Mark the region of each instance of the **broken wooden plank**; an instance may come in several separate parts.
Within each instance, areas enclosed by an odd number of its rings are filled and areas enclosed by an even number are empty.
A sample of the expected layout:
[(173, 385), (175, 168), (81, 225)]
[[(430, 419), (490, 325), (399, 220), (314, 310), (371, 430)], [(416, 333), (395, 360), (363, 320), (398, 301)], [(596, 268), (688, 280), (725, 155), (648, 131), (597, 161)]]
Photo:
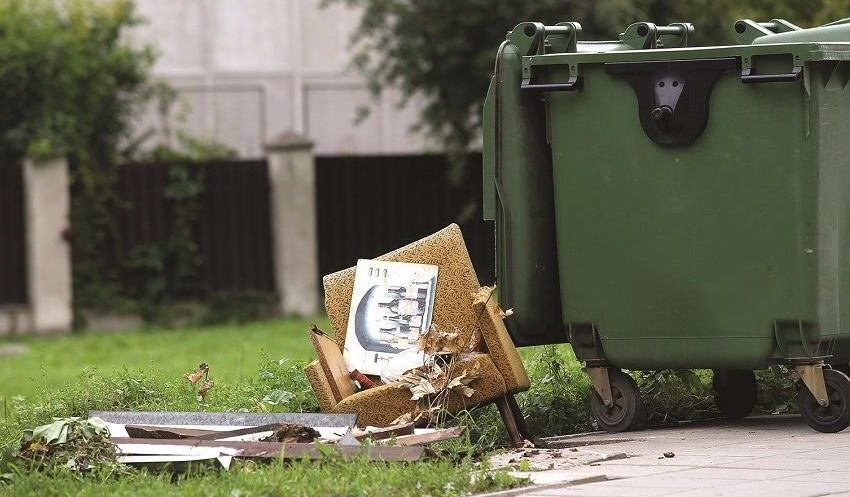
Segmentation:
[(284, 425), (281, 423), (273, 423), (257, 426), (225, 431), (213, 431), (206, 433), (199, 434), (195, 436), (185, 437), (194, 440), (219, 440), (227, 438), (259, 433), (266, 432), (273, 432)]
[(178, 439), (169, 440), (155, 439), (144, 440), (131, 438), (120, 437), (111, 439), (122, 454), (149, 454), (166, 453), (172, 455), (206, 453), (216, 451), (237, 457), (256, 458), (274, 458), (295, 459), (299, 458), (320, 459), (331, 452), (347, 456), (364, 456), (371, 460), (398, 461), (415, 461), (422, 457), (425, 447), (361, 446), (324, 445), (320, 448), (313, 443), (248, 442), (234, 441), (221, 441)]
[(146, 467), (160, 468), (168, 466), (173, 468), (176, 467), (184, 468), (187, 464), (194, 463), (217, 461), (226, 471), (230, 468), (232, 461), (232, 456), (226, 455), (165, 455), (158, 454), (154, 455), (131, 455), (117, 456), (117, 461), (123, 464)]
[(165, 412), (102, 411), (89, 411), (89, 417), (98, 417), (107, 422), (119, 424), (145, 425), (182, 426), (202, 425), (213, 426), (238, 426), (243, 427), (256, 426), (275, 423), (288, 423), (314, 427), (354, 427), (357, 419), (357, 414), (315, 413), (261, 413)]
[(415, 427), (414, 423), (402, 424), (394, 425), (382, 428), (376, 428), (364, 430), (355, 430), (351, 432), (351, 435), (358, 440), (372, 439), (373, 440), (380, 440), (395, 437), (414, 434)]
[(417, 434), (399, 437), (392, 441), (394, 446), (404, 447), (407, 446), (419, 446), (426, 445), (442, 441), (459, 438), (466, 430), (466, 426), (459, 426), (423, 434)]
[(143, 439), (181, 439), (209, 435), (209, 434), (222, 433), (217, 431), (200, 429), (186, 428), (177, 428), (157, 426), (135, 425), (126, 425), (125, 428), (129, 437)]

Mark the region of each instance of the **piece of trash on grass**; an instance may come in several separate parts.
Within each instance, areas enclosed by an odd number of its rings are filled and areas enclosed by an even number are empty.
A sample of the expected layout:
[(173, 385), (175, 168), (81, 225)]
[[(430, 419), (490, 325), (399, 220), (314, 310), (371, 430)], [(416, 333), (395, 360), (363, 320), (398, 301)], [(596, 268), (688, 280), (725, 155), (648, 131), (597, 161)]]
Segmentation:
[(316, 430), (307, 426), (296, 424), (284, 423), (270, 435), (261, 440), (267, 442), (281, 442), (304, 443), (309, 443), (314, 441), (320, 437), (320, 433)]
[(209, 372), (209, 364), (205, 363), (200, 363), (196, 370), (190, 373), (184, 373), (183, 377), (193, 384), (191, 385), (196, 385), (200, 380), (207, 377)]
[(198, 402), (204, 402), (206, 397), (209, 392), (214, 386), (214, 381), (210, 379), (206, 379), (197, 390), (197, 398)]
[(98, 418), (84, 419), (76, 417), (56, 418), (54, 422), (24, 431), (17, 457), (34, 465), (39, 468), (58, 467), (63, 466), (72, 470), (86, 470), (99, 465), (118, 466), (117, 452), (110, 440), (110, 433), (105, 422)]

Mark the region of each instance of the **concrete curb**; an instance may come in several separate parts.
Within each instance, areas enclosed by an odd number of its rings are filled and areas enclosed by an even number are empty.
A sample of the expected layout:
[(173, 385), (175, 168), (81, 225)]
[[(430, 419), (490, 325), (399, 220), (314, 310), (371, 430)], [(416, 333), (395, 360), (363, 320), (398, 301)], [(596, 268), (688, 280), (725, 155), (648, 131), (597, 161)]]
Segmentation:
[(596, 475), (588, 477), (540, 485), (533, 485), (506, 490), (483, 494), (476, 494), (471, 497), (515, 497), (539, 491), (563, 488), (596, 482), (609, 481), (605, 475)]

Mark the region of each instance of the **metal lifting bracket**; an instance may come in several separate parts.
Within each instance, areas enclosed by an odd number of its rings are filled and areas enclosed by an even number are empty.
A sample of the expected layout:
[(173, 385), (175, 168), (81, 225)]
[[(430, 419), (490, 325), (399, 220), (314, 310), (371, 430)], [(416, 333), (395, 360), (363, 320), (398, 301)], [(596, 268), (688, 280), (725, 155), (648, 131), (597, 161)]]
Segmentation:
[(594, 388), (602, 400), (604, 405), (609, 408), (613, 406), (613, 399), (610, 382), (608, 368), (604, 366), (589, 366), (582, 369), (588, 376)]
[(798, 379), (803, 382), (805, 386), (811, 393), (820, 405), (826, 408), (830, 403), (824, 379), (823, 368), (823, 362), (815, 364), (797, 364), (793, 366), (794, 375)]
[(716, 81), (725, 74), (737, 69), (737, 59), (726, 58), (640, 62), (624, 62), (608, 63), (604, 65), (606, 73), (623, 80), (631, 85), (637, 97), (639, 118), (642, 128), (652, 141), (661, 145), (687, 145), (693, 143), (703, 132), (708, 122), (710, 95)]

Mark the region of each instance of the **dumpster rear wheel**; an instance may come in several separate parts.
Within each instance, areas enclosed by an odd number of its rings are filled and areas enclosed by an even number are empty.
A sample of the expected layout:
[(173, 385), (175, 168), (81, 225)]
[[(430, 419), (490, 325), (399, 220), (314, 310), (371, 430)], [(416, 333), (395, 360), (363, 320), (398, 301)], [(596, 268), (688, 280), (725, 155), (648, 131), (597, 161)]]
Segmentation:
[(731, 419), (741, 419), (751, 414), (757, 399), (757, 385), (754, 371), (742, 370), (714, 370), (713, 381), (714, 398), (716, 406), (725, 417)]
[(610, 407), (606, 406), (598, 393), (594, 391), (591, 400), (591, 411), (600, 429), (610, 432), (623, 432), (635, 427), (640, 422), (643, 406), (638, 386), (632, 377), (616, 369), (609, 369), (608, 373), (613, 403)]
[(803, 418), (810, 427), (817, 431), (827, 433), (835, 433), (841, 431), (850, 426), (850, 378), (845, 374), (833, 369), (823, 369), (823, 374), (829, 405), (825, 407), (820, 405), (812, 394), (802, 381), (797, 381), (798, 399), (798, 405)]
[(837, 364), (831, 364), (832, 369), (834, 369), (843, 373), (849, 377), (850, 377), (850, 364), (846, 363), (839, 363)]

